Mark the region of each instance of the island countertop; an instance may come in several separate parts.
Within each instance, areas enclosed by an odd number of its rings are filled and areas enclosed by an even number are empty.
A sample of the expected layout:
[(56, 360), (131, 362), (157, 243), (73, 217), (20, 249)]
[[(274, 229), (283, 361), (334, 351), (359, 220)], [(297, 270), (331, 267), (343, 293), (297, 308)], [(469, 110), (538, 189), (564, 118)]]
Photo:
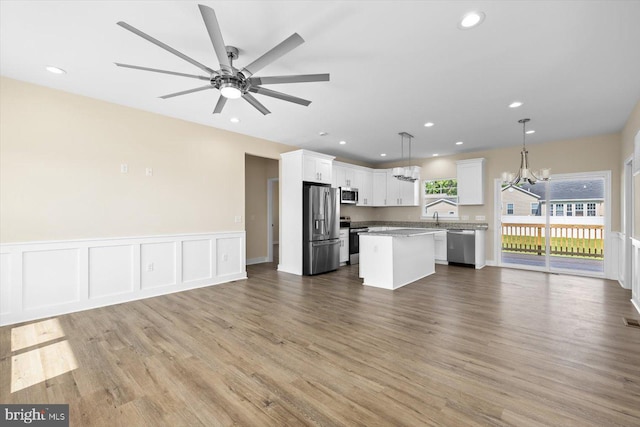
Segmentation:
[(442, 229), (418, 228), (402, 228), (400, 229), (373, 231), (361, 232), (360, 235), (384, 236), (399, 237), (409, 237), (436, 233), (446, 231)]

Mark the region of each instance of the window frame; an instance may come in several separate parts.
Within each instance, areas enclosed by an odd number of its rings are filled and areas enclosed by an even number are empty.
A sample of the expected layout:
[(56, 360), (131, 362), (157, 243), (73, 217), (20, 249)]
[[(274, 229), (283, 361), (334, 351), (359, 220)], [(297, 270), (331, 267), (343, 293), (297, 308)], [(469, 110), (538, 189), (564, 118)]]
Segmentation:
[[(421, 179), (421, 219), (433, 219), (433, 214), (427, 213), (427, 204), (428, 204), (439, 199), (443, 199), (451, 201), (456, 204), (450, 208), (453, 213), (449, 214), (450, 215), (438, 214), (439, 219), (454, 220), (459, 220), (460, 216), (459, 211), (457, 186), (458, 186), (457, 178), (440, 178), (438, 179)], [(427, 193), (427, 183), (432, 182), (442, 183), (452, 181), (454, 185), (448, 186), (450, 187), (441, 186), (440, 189), (446, 189), (446, 192), (434, 193)], [(454, 194), (449, 194), (453, 192)]]

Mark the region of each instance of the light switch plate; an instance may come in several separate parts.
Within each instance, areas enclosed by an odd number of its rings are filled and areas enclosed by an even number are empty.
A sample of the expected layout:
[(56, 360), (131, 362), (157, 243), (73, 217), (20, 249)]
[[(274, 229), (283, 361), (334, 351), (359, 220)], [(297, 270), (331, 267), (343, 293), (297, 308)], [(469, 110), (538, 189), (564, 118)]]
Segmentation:
[(487, 218), (483, 215), (476, 215), (475, 219), (479, 221), (485, 221), (486, 219)]

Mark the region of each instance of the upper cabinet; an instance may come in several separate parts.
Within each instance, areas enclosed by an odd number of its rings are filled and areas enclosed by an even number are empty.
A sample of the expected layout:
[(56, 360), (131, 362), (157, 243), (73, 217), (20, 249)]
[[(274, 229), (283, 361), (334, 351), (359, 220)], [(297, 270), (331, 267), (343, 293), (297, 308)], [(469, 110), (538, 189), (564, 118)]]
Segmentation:
[(458, 205), (484, 205), (484, 158), (479, 158), (460, 161), (457, 162), (457, 181)]
[(318, 153), (310, 152), (302, 149), (303, 173), (303, 181), (314, 182), (326, 184), (332, 184), (332, 156), (328, 156)]
[(351, 165), (341, 163), (337, 162), (334, 162), (332, 174), (333, 174), (333, 186), (338, 187), (357, 188), (356, 183), (355, 175), (356, 175), (355, 171)]
[(355, 186), (358, 190), (358, 199), (357, 206), (373, 206), (372, 193), (373, 181), (373, 173), (371, 169), (365, 168), (355, 170)]
[(419, 193), (420, 179), (413, 182), (405, 181), (400, 180), (393, 176), (392, 169), (388, 169), (386, 175), (387, 177), (386, 206), (420, 206)]
[(378, 207), (382, 207), (387, 206), (387, 170), (374, 170), (372, 173), (372, 205)]

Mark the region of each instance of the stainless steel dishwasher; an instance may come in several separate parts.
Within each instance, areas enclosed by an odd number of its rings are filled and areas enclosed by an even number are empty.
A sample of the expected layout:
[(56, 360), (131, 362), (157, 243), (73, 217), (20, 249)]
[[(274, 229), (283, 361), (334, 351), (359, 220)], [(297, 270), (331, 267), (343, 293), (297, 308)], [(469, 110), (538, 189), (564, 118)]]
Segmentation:
[(447, 260), (449, 264), (475, 267), (475, 230), (447, 230)]

